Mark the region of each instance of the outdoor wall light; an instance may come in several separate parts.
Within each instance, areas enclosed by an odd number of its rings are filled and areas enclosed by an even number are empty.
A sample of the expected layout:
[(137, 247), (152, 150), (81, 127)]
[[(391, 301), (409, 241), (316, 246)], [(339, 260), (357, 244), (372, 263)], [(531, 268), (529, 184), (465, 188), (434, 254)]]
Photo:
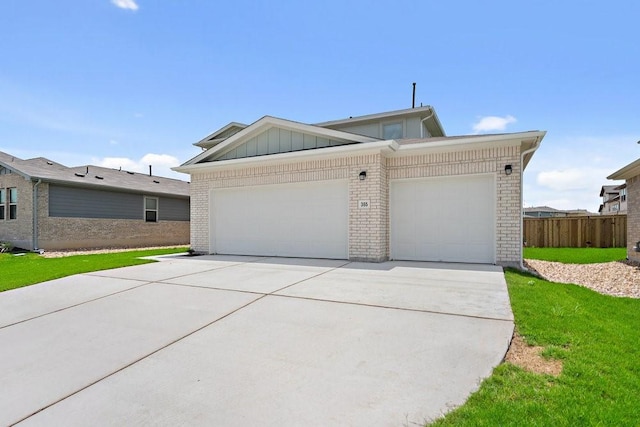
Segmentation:
[(359, 174), (359, 180), (364, 180), (366, 179), (366, 175), (367, 175), (366, 171), (361, 171)]
[(506, 164), (504, 170), (506, 175), (511, 175), (513, 171), (512, 169), (512, 165), (510, 164)]

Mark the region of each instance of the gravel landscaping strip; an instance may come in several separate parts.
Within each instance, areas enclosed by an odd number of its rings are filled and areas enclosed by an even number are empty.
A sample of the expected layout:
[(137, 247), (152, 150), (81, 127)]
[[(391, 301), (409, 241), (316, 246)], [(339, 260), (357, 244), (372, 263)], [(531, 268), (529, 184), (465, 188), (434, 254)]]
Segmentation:
[(622, 297), (640, 298), (640, 265), (627, 261), (590, 264), (566, 264), (562, 263), (528, 259), (524, 261), (528, 269), (534, 271), (543, 278), (552, 282), (574, 284), (586, 287), (603, 294)]
[(68, 256), (97, 254), (122, 252), (143, 250), (162, 249), (166, 249), (178, 247), (175, 245), (171, 246), (142, 247), (134, 248), (115, 248), (93, 249), (83, 249), (59, 251), (46, 251), (41, 255), (46, 258), (56, 258)]

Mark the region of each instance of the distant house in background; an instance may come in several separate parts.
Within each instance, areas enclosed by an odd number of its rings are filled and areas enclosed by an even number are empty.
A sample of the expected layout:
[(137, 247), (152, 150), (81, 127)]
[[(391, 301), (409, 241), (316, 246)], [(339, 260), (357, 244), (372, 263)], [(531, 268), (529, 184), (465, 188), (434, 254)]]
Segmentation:
[(632, 260), (640, 262), (640, 158), (607, 177), (607, 179), (616, 180), (625, 180), (624, 189), (625, 206), (627, 213), (627, 257)]
[(537, 207), (531, 207), (523, 209), (523, 213), (524, 217), (539, 218), (562, 217), (566, 217), (567, 213), (563, 211), (546, 206), (539, 206)]
[(627, 209), (627, 183), (620, 185), (606, 185), (601, 187), (600, 196), (602, 199), (602, 203), (599, 208), (599, 214), (609, 214), (626, 213)]
[(50, 250), (84, 248), (119, 247), (136, 247), (156, 245), (185, 245), (189, 243), (190, 187), (188, 182), (121, 170), (110, 169), (94, 166), (68, 167), (41, 157), (25, 160), (0, 152), (0, 241), (8, 241), (17, 247), (30, 250), (39, 249)]
[(537, 207), (531, 207), (523, 209), (523, 214), (524, 218), (543, 218), (566, 217), (585, 216), (598, 215), (584, 209), (564, 210), (560, 210), (546, 206), (539, 206)]

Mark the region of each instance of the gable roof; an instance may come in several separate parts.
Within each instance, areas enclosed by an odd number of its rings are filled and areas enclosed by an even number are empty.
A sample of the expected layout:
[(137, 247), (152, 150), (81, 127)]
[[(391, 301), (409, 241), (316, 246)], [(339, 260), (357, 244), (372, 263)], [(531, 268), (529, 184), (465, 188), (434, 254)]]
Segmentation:
[(74, 167), (68, 167), (42, 157), (24, 160), (0, 151), (0, 165), (25, 178), (32, 181), (41, 180), (45, 182), (71, 186), (92, 187), (112, 191), (120, 191), (142, 193), (158, 195), (167, 195), (180, 198), (189, 197), (190, 187), (188, 182), (175, 179), (155, 176), (123, 170), (113, 169), (90, 165)]
[(636, 176), (640, 176), (640, 159), (637, 160), (625, 166), (607, 177), (607, 179), (614, 180), (626, 180), (632, 178)]
[[(601, 187), (600, 196), (601, 197), (602, 197), (606, 194), (618, 194), (619, 192), (617, 189), (618, 185), (605, 185)], [(608, 179), (612, 179), (609, 176)]]
[(208, 162), (240, 145), (245, 141), (259, 134), (272, 128), (277, 128), (326, 138), (347, 143), (363, 143), (377, 141), (381, 139), (359, 135), (347, 132), (334, 130), (269, 116), (265, 116), (204, 152), (184, 163), (182, 166), (192, 165), (198, 163)]
[(207, 136), (201, 140), (192, 145), (198, 146), (204, 149), (209, 149), (223, 141), (238, 132), (247, 127), (248, 125), (242, 123), (236, 122), (231, 122), (218, 130)]

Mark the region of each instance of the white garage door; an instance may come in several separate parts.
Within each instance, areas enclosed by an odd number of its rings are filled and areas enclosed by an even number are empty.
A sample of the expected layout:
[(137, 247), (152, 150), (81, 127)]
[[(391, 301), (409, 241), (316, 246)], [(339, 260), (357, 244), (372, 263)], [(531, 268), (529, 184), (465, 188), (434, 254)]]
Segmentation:
[(392, 259), (459, 262), (495, 263), (495, 187), (493, 175), (464, 176), (390, 181), (390, 245)]
[(331, 258), (344, 259), (348, 258), (348, 181), (324, 181), (322, 182), (300, 183), (213, 190), (211, 194), (211, 242), (212, 252), (222, 254)]

